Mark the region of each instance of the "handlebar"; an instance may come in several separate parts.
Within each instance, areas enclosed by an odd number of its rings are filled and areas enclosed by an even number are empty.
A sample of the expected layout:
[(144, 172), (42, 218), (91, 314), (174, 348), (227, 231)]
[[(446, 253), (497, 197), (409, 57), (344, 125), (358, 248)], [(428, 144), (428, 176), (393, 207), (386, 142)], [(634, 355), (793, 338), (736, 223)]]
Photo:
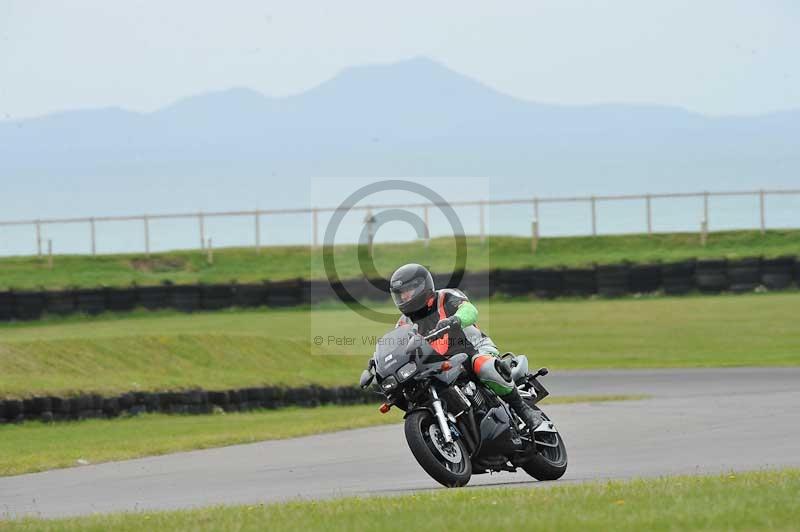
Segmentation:
[(432, 332), (429, 335), (422, 337), (427, 341), (434, 338), (440, 334), (441, 333), (451, 328), (449, 325), (443, 328)]

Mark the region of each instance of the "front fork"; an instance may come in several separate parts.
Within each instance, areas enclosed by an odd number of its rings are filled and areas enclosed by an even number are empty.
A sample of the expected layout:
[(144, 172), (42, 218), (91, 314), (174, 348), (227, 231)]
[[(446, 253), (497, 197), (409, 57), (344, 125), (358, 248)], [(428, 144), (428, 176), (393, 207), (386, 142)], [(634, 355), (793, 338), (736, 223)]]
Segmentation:
[(445, 442), (452, 443), (453, 439), (449, 424), (443, 409), (442, 404), (434, 387), (430, 385), (430, 391), (433, 398), (433, 409)]

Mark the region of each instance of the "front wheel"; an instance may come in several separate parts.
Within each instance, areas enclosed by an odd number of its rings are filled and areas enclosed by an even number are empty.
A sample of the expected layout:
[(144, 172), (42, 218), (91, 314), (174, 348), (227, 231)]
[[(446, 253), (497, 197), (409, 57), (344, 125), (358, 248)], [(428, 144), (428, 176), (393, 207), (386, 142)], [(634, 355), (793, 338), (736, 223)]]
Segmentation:
[[(537, 454), (522, 465), (522, 469), (531, 476), (540, 481), (551, 480), (556, 480), (562, 477), (565, 473), (567, 469), (568, 461), (566, 448), (562, 436), (557, 432), (546, 432), (543, 431), (534, 433), (534, 437), (537, 447)], [(542, 411), (542, 414), (545, 419), (545, 423), (549, 423), (549, 419)], [(541, 411), (537, 406), (532, 407), (536, 409)]]
[(405, 418), (405, 434), (410, 450), (421, 467), (435, 480), (446, 487), (460, 487), (466, 485), (471, 478), (472, 468), (469, 454), (460, 440), (455, 440), (451, 443), (445, 442), (441, 431), (434, 415), (428, 410), (413, 411)]

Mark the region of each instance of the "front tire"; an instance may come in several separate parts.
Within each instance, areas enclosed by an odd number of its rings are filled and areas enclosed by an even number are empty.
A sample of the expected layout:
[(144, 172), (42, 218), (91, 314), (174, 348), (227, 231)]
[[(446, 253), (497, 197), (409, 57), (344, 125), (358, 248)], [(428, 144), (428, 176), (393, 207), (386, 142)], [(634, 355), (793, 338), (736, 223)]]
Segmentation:
[[(540, 432), (535, 434), (534, 438), (537, 442), (537, 451), (536, 455), (521, 466), (524, 471), (534, 478), (541, 481), (556, 480), (560, 478), (565, 474), (568, 464), (568, 460), (566, 448), (560, 433)], [(547, 422), (550, 419), (537, 407), (533, 404), (532, 407), (540, 411)]]
[(467, 484), (471, 478), (472, 468), (469, 455), (462, 441), (456, 439), (450, 444), (445, 443), (435, 417), (429, 410), (419, 410), (411, 413), (406, 417), (404, 429), (407, 442), (413, 455), (421, 467), (435, 480), (446, 487), (461, 487)]

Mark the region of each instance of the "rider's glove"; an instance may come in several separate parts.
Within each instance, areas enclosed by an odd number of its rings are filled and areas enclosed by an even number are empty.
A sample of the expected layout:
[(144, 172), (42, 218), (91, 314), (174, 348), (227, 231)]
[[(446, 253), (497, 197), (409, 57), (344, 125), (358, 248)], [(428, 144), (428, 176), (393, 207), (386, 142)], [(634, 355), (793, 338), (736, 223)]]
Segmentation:
[(451, 329), (456, 329), (461, 327), (461, 323), (459, 318), (456, 315), (440, 320), (436, 325), (434, 330), (439, 330), (448, 327)]

